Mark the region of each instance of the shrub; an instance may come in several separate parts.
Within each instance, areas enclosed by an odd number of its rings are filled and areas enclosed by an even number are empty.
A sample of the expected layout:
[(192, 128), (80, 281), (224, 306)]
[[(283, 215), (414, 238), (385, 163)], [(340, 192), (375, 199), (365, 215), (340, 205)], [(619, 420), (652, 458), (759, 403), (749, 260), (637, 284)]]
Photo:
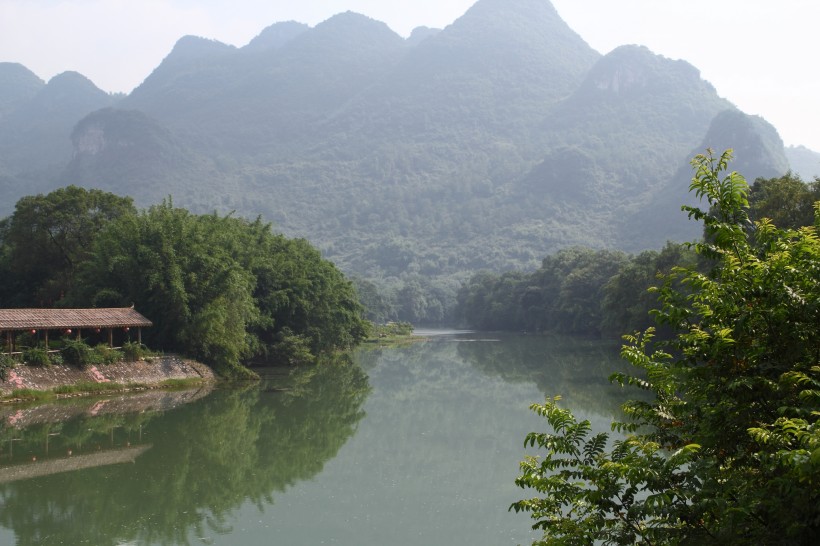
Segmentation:
[(137, 342), (125, 342), (122, 347), (122, 351), (125, 361), (133, 362), (142, 359), (148, 352), (146, 346)]
[(47, 350), (45, 348), (37, 347), (24, 350), (22, 354), (22, 359), (24, 363), (33, 366), (48, 366), (51, 364)]
[(65, 363), (84, 369), (88, 366), (94, 363), (94, 356), (92, 349), (84, 342), (80, 340), (71, 340), (65, 339), (63, 348), (61, 353)]
[(14, 367), (16, 363), (14, 359), (9, 354), (0, 353), (0, 379), (5, 381), (7, 377), (8, 370)]
[(100, 364), (109, 365), (121, 361), (124, 357), (123, 353), (104, 344), (97, 344), (93, 350), (96, 362), (97, 360)]

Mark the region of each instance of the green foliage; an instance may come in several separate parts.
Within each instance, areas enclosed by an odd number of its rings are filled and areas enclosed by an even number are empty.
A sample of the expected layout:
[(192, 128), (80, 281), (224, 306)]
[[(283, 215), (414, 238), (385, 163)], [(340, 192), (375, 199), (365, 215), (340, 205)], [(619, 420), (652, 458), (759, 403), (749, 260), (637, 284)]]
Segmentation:
[(128, 385), (112, 382), (84, 382), (68, 385), (62, 385), (54, 388), (50, 391), (55, 394), (91, 393), (124, 391), (144, 387), (146, 386), (136, 383), (129, 383)]
[[(714, 261), (709, 275), (692, 268), (677, 267), (658, 291), (661, 305), (656, 318), (675, 329), (675, 338), (663, 344), (654, 341), (652, 329), (641, 335), (626, 336), (622, 356), (637, 370), (635, 374), (615, 373), (612, 380), (646, 390), (654, 398), (627, 402), (624, 407), (628, 420), (612, 424), (618, 435), (612, 445), (608, 434), (593, 435), (588, 423), (580, 422), (553, 401), (533, 408), (546, 419), (554, 433), (531, 433), (526, 443), (547, 451), (542, 461), (530, 457), (522, 463), (518, 484), (544, 495), (512, 504), (512, 509), (529, 512), (545, 535), (540, 544), (706, 544), (810, 544), (820, 532), (820, 410), (820, 332), (816, 294), (820, 293), (820, 242), (815, 227), (781, 230), (765, 219), (750, 226), (747, 214), (747, 188), (739, 173), (724, 175), (732, 153), (716, 157), (710, 153), (695, 157), (692, 190), (707, 199), (709, 210), (687, 207), (690, 216), (705, 223), (705, 241), (692, 245), (698, 254)], [(675, 281), (688, 288), (688, 293), (677, 290)]]
[(99, 306), (120, 306), (134, 304), (157, 325), (143, 334), (150, 345), (191, 355), (230, 375), (241, 372), (239, 363), (283, 351), (275, 346), (280, 343), (290, 344), (288, 332), (300, 339), (299, 347), (305, 347), (312, 355), (353, 346), (365, 337), (365, 323), (352, 286), (337, 269), (304, 240), (290, 240), (272, 233), (269, 225), (216, 214), (196, 216), (167, 202), (137, 214), (128, 215), (111, 222), (99, 236), (92, 256), (82, 265), (82, 287), (72, 293), (69, 301), (90, 301)]
[[(92, 360), (96, 363), (107, 365), (113, 364), (123, 360), (125, 351), (123, 346), (123, 352), (112, 348), (105, 344), (98, 344), (93, 349), (93, 353)], [(129, 344), (127, 342), (124, 346)]]
[[(520, 487), (533, 489), (545, 496), (518, 501), (510, 507), (517, 512), (530, 512), (537, 521), (533, 528), (545, 531), (545, 540), (537, 544), (570, 544), (585, 545), (600, 542), (607, 544), (663, 544), (685, 524), (679, 521), (680, 513), (686, 511), (693, 484), (679, 480), (675, 470), (691, 461), (699, 446), (690, 444), (671, 454), (663, 452), (660, 445), (646, 438), (635, 436), (616, 442), (608, 454), (609, 438), (605, 433), (592, 434), (590, 421), (579, 422), (569, 411), (558, 407), (557, 398), (542, 405), (534, 404), (531, 409), (546, 420), (555, 434), (531, 433), (527, 437), (524, 445), (546, 451), (544, 460), (529, 457), (521, 463), (522, 475), (515, 481)], [(668, 488), (668, 483), (674, 483), (676, 487)]]
[(134, 362), (142, 359), (147, 353), (147, 347), (143, 344), (136, 342), (129, 342), (122, 343), (121, 351), (122, 349), (122, 355), (124, 360), (130, 362)]
[(0, 353), (0, 380), (4, 381), (7, 379), (8, 371), (16, 365), (16, 362), (13, 357), (5, 353)]
[(63, 356), (61, 352), (54, 352), (49, 354), (49, 359), (51, 364), (57, 366), (63, 365), (64, 364), (64, 360)]
[(90, 257), (94, 241), (102, 229), (112, 220), (135, 212), (131, 199), (98, 190), (88, 190), (74, 186), (68, 186), (43, 195), (24, 197), (17, 202), (14, 214), (0, 222), (0, 275), (5, 280), (0, 285), (0, 297), (6, 306), (36, 307), (58, 305), (65, 295), (74, 287), (79, 266)]
[(45, 348), (35, 347), (24, 350), (22, 354), (22, 359), (24, 363), (34, 366), (48, 366), (51, 364), (49, 355)]
[(768, 217), (777, 227), (796, 229), (801, 227), (814, 225), (814, 203), (820, 199), (820, 179), (816, 179), (812, 182), (806, 183), (797, 175), (790, 173), (779, 178), (765, 179), (756, 180), (749, 192), (750, 216), (753, 220), (761, 220)]
[(483, 273), (475, 275), (460, 289), (456, 313), (469, 327), (486, 330), (549, 332), (595, 335), (649, 326), (647, 312), (657, 304), (656, 294), (648, 289), (661, 283), (658, 277), (669, 272), (674, 266), (693, 262), (694, 254), (677, 244), (669, 243), (661, 252), (647, 251), (633, 257), (617, 252), (574, 247), (562, 250), (544, 259), (541, 268), (530, 274), (515, 272), (498, 275)]
[(71, 365), (84, 369), (90, 365), (95, 364), (97, 359), (91, 347), (81, 340), (64, 339), (61, 354), (65, 363)]

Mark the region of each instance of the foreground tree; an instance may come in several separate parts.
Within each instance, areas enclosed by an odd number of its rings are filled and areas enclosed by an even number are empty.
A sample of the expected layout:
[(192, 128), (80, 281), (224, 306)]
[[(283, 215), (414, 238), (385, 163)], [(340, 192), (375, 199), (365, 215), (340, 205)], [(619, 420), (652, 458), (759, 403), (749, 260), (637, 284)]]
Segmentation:
[(542, 544), (813, 544), (820, 532), (820, 264), (820, 208), (813, 227), (781, 230), (765, 219), (751, 224), (748, 218), (747, 183), (737, 172), (726, 174), (731, 152), (715, 158), (710, 152), (692, 160), (696, 173), (690, 189), (708, 201), (708, 209), (685, 207), (691, 218), (704, 223), (705, 242), (693, 245), (697, 253), (715, 264), (709, 275), (690, 268), (676, 268), (659, 291), (658, 320), (676, 330), (673, 340), (656, 344), (651, 329), (640, 335), (629, 336), (621, 354), (639, 371), (633, 376), (615, 374), (614, 380), (650, 391), (650, 401), (630, 401), (623, 406), (629, 420), (612, 425), (621, 435), (611, 443), (608, 433), (593, 434), (588, 421), (579, 422), (554, 399), (532, 408), (549, 422), (552, 433), (531, 433), (524, 443), (547, 451), (542, 459), (526, 458), (517, 484), (543, 495), (513, 503), (511, 510), (529, 512), (544, 533)]

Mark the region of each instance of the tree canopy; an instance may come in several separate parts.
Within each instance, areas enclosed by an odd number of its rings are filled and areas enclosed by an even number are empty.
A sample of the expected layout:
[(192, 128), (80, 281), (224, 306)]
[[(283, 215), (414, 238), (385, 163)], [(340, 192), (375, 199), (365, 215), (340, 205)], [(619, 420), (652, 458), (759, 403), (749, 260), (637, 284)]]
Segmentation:
[[(4, 306), (38, 306), (105, 307), (134, 305), (156, 324), (145, 332), (145, 340), (157, 349), (180, 351), (209, 363), (224, 373), (243, 373), (240, 363), (256, 359), (295, 363), (311, 359), (321, 353), (354, 345), (366, 335), (366, 324), (352, 284), (307, 241), (274, 234), (269, 224), (218, 214), (195, 215), (169, 201), (137, 212), (129, 200), (99, 191), (72, 187), (19, 201), (15, 214), (1, 223), (0, 269), (15, 282), (3, 294)], [(42, 300), (46, 292), (54, 298)]]
[(707, 200), (710, 208), (684, 207), (691, 217), (704, 223), (706, 238), (692, 247), (713, 265), (708, 274), (688, 267), (676, 267), (660, 290), (658, 320), (674, 329), (676, 335), (666, 343), (654, 340), (652, 329), (627, 337), (621, 355), (637, 369), (634, 375), (617, 373), (613, 380), (648, 391), (652, 399), (625, 403), (626, 421), (613, 423), (614, 442), (607, 433), (594, 434), (588, 421), (580, 422), (554, 398), (532, 408), (546, 419), (553, 432), (529, 434), (525, 444), (543, 449), (543, 459), (528, 457), (522, 464), (518, 485), (541, 495), (515, 502), (510, 509), (529, 512), (545, 535), (537, 544), (811, 544), (820, 533), (820, 343), (820, 267), (820, 207), (811, 226), (795, 229), (776, 227), (768, 218), (749, 223), (747, 184), (737, 172), (726, 174), (731, 152), (716, 157), (710, 152), (692, 160), (696, 173), (690, 189)]

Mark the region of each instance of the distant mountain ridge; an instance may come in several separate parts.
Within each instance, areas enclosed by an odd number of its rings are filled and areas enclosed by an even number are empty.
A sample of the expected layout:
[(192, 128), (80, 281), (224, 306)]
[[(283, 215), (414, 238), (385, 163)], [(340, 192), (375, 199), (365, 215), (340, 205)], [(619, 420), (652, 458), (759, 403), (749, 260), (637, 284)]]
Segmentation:
[(201, 37), (184, 36), (139, 87), (122, 99), (105, 94), (79, 74), (66, 73), (46, 84), (20, 65), (0, 62), (0, 185), (5, 215), (19, 196), (71, 183), (134, 196), (139, 205), (153, 204), (172, 194), (175, 203), (199, 211), (216, 210), (266, 218), (287, 234), (307, 237), (347, 271), (405, 288), (421, 277), (459, 278), (469, 271), (535, 267), (544, 255), (574, 243), (633, 251), (662, 246), (666, 240), (692, 234), (678, 210), (687, 196), (689, 158), (705, 145), (733, 147), (748, 178), (781, 175), (790, 166), (775, 128), (759, 118), (747, 117), (716, 91), (689, 62), (666, 59), (641, 46), (627, 45), (601, 56), (566, 24), (548, 0), (479, 0), (461, 17), (442, 30), (419, 28), (406, 40), (380, 22), (348, 11), (312, 27), (291, 21), (271, 24), (246, 46), (238, 48)]

